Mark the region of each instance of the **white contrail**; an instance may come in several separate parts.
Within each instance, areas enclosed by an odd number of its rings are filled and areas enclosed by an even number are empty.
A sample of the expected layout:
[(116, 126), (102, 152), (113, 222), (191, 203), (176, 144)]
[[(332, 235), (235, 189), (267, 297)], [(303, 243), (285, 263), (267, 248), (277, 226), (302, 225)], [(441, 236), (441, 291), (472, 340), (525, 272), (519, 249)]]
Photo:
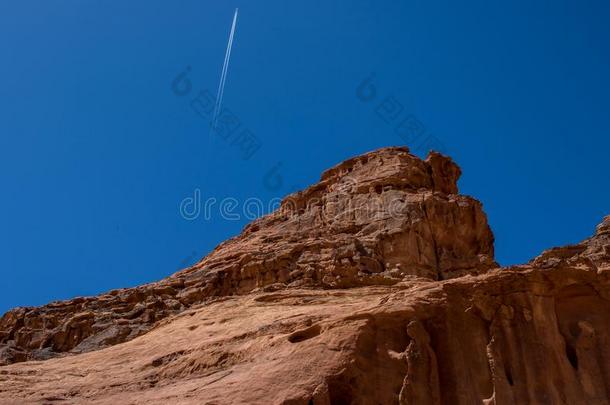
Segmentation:
[(232, 24), (229, 41), (227, 46), (226, 61), (224, 67), (224, 73), (223, 71), (224, 76), (222, 79), (222, 90), (221, 90), (218, 104), (220, 109), (222, 101), (227, 74), (228, 66), (232, 48), (234, 35), (238, 13), (238, 9), (236, 8)]
[(222, 98), (224, 91), (225, 84), (228, 67), (232, 46), (234, 36), (234, 32), (238, 10), (236, 9), (234, 16), (229, 38), (226, 51), (218, 90), (217, 94), (217, 98), (215, 108), (215, 118), (220, 111), (220, 109), (222, 102)]
[(216, 122), (221, 108), (228, 67), (230, 58), (234, 35), (237, 19), (238, 14), (238, 10), (236, 7), (234, 15), (231, 29), (224, 60), (220, 81), (218, 89), (216, 102), (213, 116), (211, 124), (213, 130), (216, 126)]

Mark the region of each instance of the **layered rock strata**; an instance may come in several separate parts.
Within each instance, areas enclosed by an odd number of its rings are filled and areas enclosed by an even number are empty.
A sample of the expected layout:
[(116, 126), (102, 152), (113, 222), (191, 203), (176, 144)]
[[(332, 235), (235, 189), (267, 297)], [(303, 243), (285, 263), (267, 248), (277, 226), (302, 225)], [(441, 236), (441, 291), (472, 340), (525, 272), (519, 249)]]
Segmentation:
[(245, 293), (268, 285), (343, 288), (368, 285), (393, 285), (409, 275), (438, 280), (482, 272), (496, 266), (493, 257), (493, 236), (479, 202), (470, 197), (459, 195), (457, 185), (461, 170), (450, 158), (432, 152), (425, 161), (409, 153), (407, 148), (386, 148), (348, 160), (324, 172), (319, 183), (284, 199), (278, 210), (249, 224), (240, 235), (223, 243), (197, 264), (158, 282), (134, 288), (115, 290), (103, 295), (56, 302), (42, 307), (13, 309), (0, 319), (0, 364), (36, 359), (46, 359), (65, 352), (84, 352), (127, 341), (146, 332), (159, 320), (216, 297)]
[(500, 269), (493, 260), (493, 238), (478, 201), (457, 194), (458, 167), (446, 157), (433, 153), (423, 162), (403, 148), (389, 148), (351, 159), (322, 174), (321, 182), (284, 200), (279, 210), (248, 225), (240, 235), (222, 244), (199, 263), (157, 283), (35, 308), (17, 308), (0, 319), (0, 348), (5, 363), (18, 363), (0, 367), (0, 403), (258, 404), (314, 405), (345, 404), (610, 404), (610, 215), (603, 220), (592, 236), (581, 243), (547, 250), (527, 264)]

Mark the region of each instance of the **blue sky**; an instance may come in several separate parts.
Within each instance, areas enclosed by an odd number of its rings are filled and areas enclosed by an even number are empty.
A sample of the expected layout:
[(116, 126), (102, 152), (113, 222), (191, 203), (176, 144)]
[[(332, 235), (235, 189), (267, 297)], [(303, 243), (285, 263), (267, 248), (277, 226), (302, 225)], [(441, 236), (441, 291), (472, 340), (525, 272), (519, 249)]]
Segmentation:
[[(0, 313), (14, 306), (33, 305), (157, 280), (197, 260), (223, 240), (240, 232), (247, 219), (228, 221), (219, 218), (186, 220), (180, 216), (179, 203), (199, 189), (204, 198), (257, 197), (266, 201), (315, 182), (323, 170), (347, 158), (383, 146), (405, 144), (392, 123), (384, 122), (376, 107), (389, 97), (434, 136), (463, 169), (460, 190), (482, 201), (496, 238), (496, 257), (501, 264), (523, 263), (547, 247), (576, 242), (590, 235), (602, 216), (610, 212), (607, 160), (610, 143), (610, 24), (610, 3), (601, 1), (472, 1), (467, 3), (450, 1), (240, 1), (234, 2), (186, 1), (74, 1), (3, 2), (0, 6), (0, 263)], [(207, 122), (192, 109), (191, 101), (204, 90), (216, 91), (234, 7), (241, 9), (223, 103), (258, 140), (260, 148), (246, 161), (239, 145), (216, 137), (209, 143)], [(357, 98), (357, 86), (373, 73), (377, 99), (367, 102)], [(172, 91), (172, 81), (189, 66), (190, 93), (182, 96)], [(281, 184), (269, 181), (269, 174), (281, 176)]]

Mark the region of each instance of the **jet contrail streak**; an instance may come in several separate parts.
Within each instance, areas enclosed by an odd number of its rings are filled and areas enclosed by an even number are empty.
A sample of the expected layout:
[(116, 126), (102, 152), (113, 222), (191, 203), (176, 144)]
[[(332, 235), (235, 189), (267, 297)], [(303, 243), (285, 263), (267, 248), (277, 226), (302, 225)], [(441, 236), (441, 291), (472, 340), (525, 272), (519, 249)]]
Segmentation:
[(213, 116), (211, 126), (213, 130), (216, 126), (216, 122), (221, 108), (228, 67), (231, 53), (234, 35), (237, 19), (238, 13), (238, 9), (236, 8), (234, 15), (231, 29), (226, 51), (219, 85), (218, 89), (216, 102)]
[(238, 9), (236, 9), (233, 20), (227, 52), (226, 57), (226, 63), (224, 67), (224, 76), (222, 84), (222, 91), (220, 96), (219, 107), (222, 102), (222, 98), (224, 94), (224, 89), (226, 80), (229, 61), (231, 54), (236, 24), (238, 13)]
[(217, 98), (215, 108), (215, 118), (220, 111), (220, 109), (222, 102), (222, 96), (223, 96), (227, 73), (230, 56), (231, 53), (237, 14), (237, 8), (234, 15), (234, 16), (227, 47), (223, 64), (219, 86), (217, 94)]

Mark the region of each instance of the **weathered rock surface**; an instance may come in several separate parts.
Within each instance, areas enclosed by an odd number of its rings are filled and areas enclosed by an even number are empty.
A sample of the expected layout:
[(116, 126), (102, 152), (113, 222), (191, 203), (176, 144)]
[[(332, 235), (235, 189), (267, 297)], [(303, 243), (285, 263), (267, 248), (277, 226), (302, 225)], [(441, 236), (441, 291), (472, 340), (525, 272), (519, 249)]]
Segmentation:
[(522, 266), (498, 268), (493, 259), (493, 239), (479, 202), (457, 194), (458, 167), (447, 158), (433, 153), (424, 162), (401, 148), (388, 148), (346, 161), (324, 173), (319, 184), (285, 199), (280, 210), (249, 225), (241, 235), (222, 244), (198, 264), (161, 281), (133, 289), (118, 290), (105, 295), (10, 311), (0, 321), (0, 345), (4, 362), (29, 361), (0, 367), (0, 403), (63, 403), (310, 404), (609, 404), (610, 392), (610, 217), (606, 217), (593, 236), (579, 244), (550, 250)]
[(214, 297), (246, 293), (265, 286), (313, 286), (329, 288), (395, 284), (408, 274), (437, 280), (483, 271), (496, 266), (493, 260), (493, 237), (479, 201), (456, 194), (460, 168), (448, 158), (432, 152), (426, 161), (409, 154), (407, 148), (387, 148), (351, 159), (325, 172), (318, 184), (286, 198), (277, 211), (248, 225), (240, 235), (223, 243), (199, 263), (164, 280), (139, 287), (112, 291), (107, 294), (52, 303), (40, 308), (16, 308), (0, 318), (0, 364), (36, 359), (46, 359), (65, 352), (84, 352), (130, 340), (146, 332), (159, 320)]

